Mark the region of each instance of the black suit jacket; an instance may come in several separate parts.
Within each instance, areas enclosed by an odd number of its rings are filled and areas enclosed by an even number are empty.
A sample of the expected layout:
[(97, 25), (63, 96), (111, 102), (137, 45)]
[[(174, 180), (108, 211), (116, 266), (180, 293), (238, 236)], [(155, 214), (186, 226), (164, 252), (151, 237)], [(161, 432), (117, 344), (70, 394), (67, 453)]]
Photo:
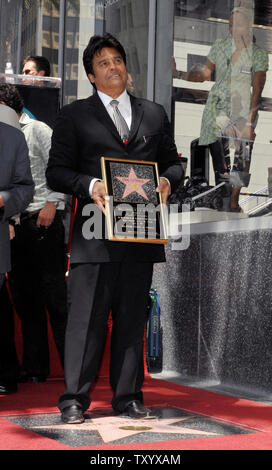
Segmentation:
[(97, 93), (86, 99), (76, 101), (62, 108), (53, 131), (51, 150), (46, 174), (49, 186), (54, 190), (73, 195), (79, 199), (74, 224), (71, 248), (71, 263), (88, 262), (100, 262), (130, 260), (156, 262), (164, 260), (164, 250), (162, 246), (151, 244), (119, 242), (111, 242), (107, 240), (86, 240), (82, 235), (82, 226), (87, 217), (82, 217), (82, 210), (85, 205), (90, 203), (89, 188), (92, 177), (101, 178), (100, 156), (151, 161), (158, 161), (160, 176), (164, 176), (169, 179), (173, 192), (183, 177), (183, 171), (171, 133), (170, 125), (165, 111), (162, 106), (149, 101), (131, 96), (132, 114), (132, 123), (128, 143), (124, 145), (112, 120)]
[(10, 217), (23, 211), (29, 204), (32, 200), (34, 191), (34, 184), (32, 178), (28, 153), (28, 148), (23, 133), (19, 130), (9, 125), (0, 122), (0, 193), (4, 200), (4, 206), (0, 211), (0, 273), (4, 273), (10, 270), (10, 246), (8, 220)]

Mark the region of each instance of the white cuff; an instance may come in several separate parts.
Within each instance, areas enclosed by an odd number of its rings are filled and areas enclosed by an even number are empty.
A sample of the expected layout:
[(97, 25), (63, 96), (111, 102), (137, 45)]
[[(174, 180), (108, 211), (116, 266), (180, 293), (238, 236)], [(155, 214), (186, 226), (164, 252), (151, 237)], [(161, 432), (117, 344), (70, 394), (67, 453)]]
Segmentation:
[(161, 178), (160, 176), (160, 179), (164, 179), (168, 182), (170, 189), (169, 196), (171, 193), (171, 185), (169, 180), (168, 179), (168, 178), (162, 176)]
[(92, 196), (93, 187), (96, 181), (101, 181), (101, 180), (97, 178), (93, 178), (90, 184), (89, 189), (89, 194), (91, 198)]

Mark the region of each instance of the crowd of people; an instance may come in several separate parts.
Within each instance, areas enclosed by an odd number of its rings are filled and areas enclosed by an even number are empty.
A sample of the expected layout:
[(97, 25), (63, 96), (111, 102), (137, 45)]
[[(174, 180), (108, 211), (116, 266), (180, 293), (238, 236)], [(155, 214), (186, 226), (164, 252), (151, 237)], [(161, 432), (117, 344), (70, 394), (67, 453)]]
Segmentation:
[[(65, 271), (66, 273), (66, 260), (63, 216), (66, 202), (63, 194), (53, 192), (48, 187), (45, 174), (51, 143), (52, 129), (46, 124), (36, 119), (25, 106), (16, 86), (9, 84), (0, 84), (0, 103), (13, 111), (26, 142), (34, 186), (34, 194), (31, 202), (16, 214), (14, 218), (9, 218), (9, 228), (11, 235), (11, 269), (0, 293), (2, 316), (8, 324), (3, 330), (4, 340), (0, 343), (5, 345), (5, 351), (0, 360), (0, 384), (2, 393), (16, 391), (18, 382), (44, 382), (50, 373), (49, 366), (50, 360), (49, 355), (47, 317), (48, 313), (61, 365), (64, 366), (64, 339), (67, 316)], [(30, 56), (25, 59), (22, 72), (25, 75), (50, 76), (50, 65), (46, 58), (38, 56)], [(14, 340), (12, 319), (14, 307), (21, 321), (23, 342), (23, 358), (19, 366)]]

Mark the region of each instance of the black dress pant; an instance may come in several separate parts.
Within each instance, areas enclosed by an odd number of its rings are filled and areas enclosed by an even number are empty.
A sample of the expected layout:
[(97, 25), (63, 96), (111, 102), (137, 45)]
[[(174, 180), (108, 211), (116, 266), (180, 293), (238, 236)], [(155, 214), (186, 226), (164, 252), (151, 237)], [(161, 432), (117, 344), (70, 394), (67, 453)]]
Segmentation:
[(2, 280), (3, 284), (0, 288), (0, 317), (1, 321), (0, 334), (0, 382), (18, 382), (20, 368), (15, 345), (14, 330), (14, 313), (7, 289), (7, 285), (4, 281), (4, 276)]
[(84, 411), (89, 407), (90, 403), (89, 391), (95, 380), (103, 351), (107, 327), (107, 322), (110, 311), (112, 315), (111, 353), (110, 368), (110, 383), (114, 394), (112, 404), (114, 410), (122, 412), (129, 402), (136, 399), (143, 401), (141, 389), (144, 380), (143, 343), (144, 330), (147, 316), (147, 309), (148, 297), (152, 279), (153, 263), (121, 262), (116, 263), (86, 264), (71, 265), (68, 286), (68, 304), (69, 310), (65, 348), (65, 375), (66, 389), (59, 399), (59, 406), (61, 410), (68, 406), (79, 405)]
[(65, 331), (67, 319), (67, 306), (65, 272), (64, 228), (62, 223), (61, 214), (57, 211), (53, 222), (48, 229), (37, 227), (36, 222), (38, 214), (23, 218), (20, 225), (16, 226), (15, 237), (11, 242), (12, 270), (9, 274), (9, 279), (12, 295), (17, 313), (21, 319), (23, 339), (23, 350), (22, 371), (32, 375), (41, 375), (47, 377), (49, 373), (49, 353), (46, 309), (49, 314), (51, 326), (61, 363), (64, 365), (64, 349)]
[(5, 273), (0, 273), (0, 290), (3, 285), (5, 281)]

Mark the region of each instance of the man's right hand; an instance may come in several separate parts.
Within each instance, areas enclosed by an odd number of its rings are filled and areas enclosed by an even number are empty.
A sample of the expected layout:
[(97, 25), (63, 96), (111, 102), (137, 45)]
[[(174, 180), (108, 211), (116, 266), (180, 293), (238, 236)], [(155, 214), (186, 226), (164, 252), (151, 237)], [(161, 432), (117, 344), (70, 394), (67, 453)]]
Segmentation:
[(95, 203), (100, 209), (103, 213), (105, 215), (106, 215), (105, 208), (105, 198), (107, 197), (106, 194), (104, 183), (100, 181), (96, 181), (94, 184), (92, 192), (92, 198)]
[(44, 207), (40, 210), (38, 218), (36, 224), (38, 227), (43, 226), (48, 228), (52, 223), (54, 219), (56, 212), (56, 205), (50, 202), (47, 202)]

